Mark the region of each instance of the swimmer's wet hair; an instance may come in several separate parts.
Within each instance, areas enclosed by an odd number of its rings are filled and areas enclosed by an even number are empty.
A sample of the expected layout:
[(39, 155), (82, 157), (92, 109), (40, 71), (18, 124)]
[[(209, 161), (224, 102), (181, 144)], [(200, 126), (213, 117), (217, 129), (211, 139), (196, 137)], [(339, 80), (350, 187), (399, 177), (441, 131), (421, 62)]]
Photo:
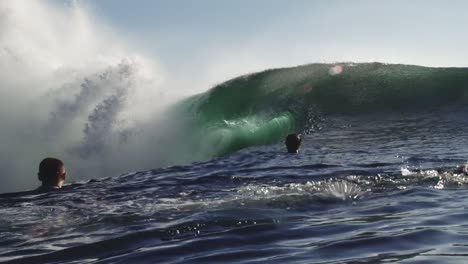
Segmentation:
[(285, 142), (287, 149), (289, 153), (296, 153), (300, 146), (302, 141), (302, 138), (300, 134), (289, 134), (286, 138)]
[(61, 169), (64, 165), (64, 163), (60, 160), (56, 158), (49, 157), (42, 160), (39, 165), (39, 168), (38, 177), (41, 182), (49, 184), (54, 184), (58, 179), (60, 175), (59, 174)]

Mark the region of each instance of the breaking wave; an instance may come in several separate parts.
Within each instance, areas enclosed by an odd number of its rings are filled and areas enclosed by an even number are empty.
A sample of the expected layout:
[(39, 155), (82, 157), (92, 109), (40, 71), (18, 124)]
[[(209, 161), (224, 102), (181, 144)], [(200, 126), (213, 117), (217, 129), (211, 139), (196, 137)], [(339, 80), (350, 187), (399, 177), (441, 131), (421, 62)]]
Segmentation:
[(468, 81), (468, 70), (464, 68), (431, 68), (416, 66), (367, 63), (312, 64), (298, 67), (268, 70), (239, 77), (222, 83), (203, 93), (182, 99), (173, 87), (165, 87), (165, 75), (155, 62), (147, 60), (144, 55), (130, 51), (122, 41), (88, 15), (85, 9), (76, 4), (62, 10), (36, 1), (1, 1), (0, 6), (0, 75), (0, 121), (2, 125), (0, 132), (1, 149), (0, 172), (4, 180), (0, 191), (33, 188), (36, 183), (35, 174), (38, 161), (47, 156), (58, 156), (65, 160), (72, 181), (96, 178), (213, 158), (251, 146), (278, 143), (290, 132), (310, 133), (322, 129), (322, 121), (330, 115), (395, 110), (409, 110), (448, 104), (464, 103), (467, 97)]

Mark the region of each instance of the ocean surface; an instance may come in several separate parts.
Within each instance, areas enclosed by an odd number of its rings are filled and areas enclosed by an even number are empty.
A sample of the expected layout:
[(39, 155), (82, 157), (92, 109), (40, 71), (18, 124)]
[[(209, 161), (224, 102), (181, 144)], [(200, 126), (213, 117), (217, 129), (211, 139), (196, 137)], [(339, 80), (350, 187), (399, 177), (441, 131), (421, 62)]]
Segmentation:
[[(169, 155), (193, 156), (194, 162), (119, 175), (96, 175), (93, 180), (69, 184), (60, 190), (41, 194), (20, 193), (0, 196), (0, 262), (15, 263), (390, 263), (466, 263), (468, 259), (468, 176), (455, 170), (468, 161), (468, 108), (465, 95), (468, 90), (468, 70), (457, 68), (428, 68), (412, 66), (373, 64), (320, 65), (266, 71), (238, 78), (219, 85), (205, 93), (188, 98), (173, 106), (174, 119), (186, 118), (179, 132), (171, 135), (188, 145), (182, 154), (164, 145)], [(282, 139), (290, 132), (304, 132), (303, 146), (298, 154), (287, 154)]]

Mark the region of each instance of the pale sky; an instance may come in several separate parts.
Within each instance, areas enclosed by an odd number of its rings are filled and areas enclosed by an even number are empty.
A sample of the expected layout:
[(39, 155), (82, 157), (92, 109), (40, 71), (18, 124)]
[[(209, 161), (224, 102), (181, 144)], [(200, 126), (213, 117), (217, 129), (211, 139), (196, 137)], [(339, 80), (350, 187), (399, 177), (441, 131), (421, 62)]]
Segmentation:
[[(177, 75), (189, 78), (200, 78), (212, 83), (241, 74), (270, 68), (290, 66), (318, 62), (338, 62), (345, 61), (362, 62), (375, 61), (393, 63), (416, 64), (430, 66), (468, 66), (468, 36), (466, 28), (468, 24), (468, 1), (400, 0), (325, 0), (321, 1), (305, 0), (167, 0), (163, 1), (151, 0), (101, 0), (84, 2), (92, 15), (137, 49), (159, 63), (173, 76)], [(57, 5), (64, 1), (53, 0)]]

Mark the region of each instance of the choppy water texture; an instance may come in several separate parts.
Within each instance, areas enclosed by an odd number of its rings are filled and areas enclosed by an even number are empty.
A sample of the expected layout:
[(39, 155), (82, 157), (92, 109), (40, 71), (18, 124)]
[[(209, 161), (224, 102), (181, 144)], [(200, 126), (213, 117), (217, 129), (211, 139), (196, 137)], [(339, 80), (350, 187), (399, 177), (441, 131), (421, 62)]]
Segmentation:
[(400, 112), (384, 112), (349, 115), (330, 115), (322, 120), (318, 129), (306, 136), (302, 150), (298, 155), (285, 153), (282, 144), (252, 147), (210, 161), (134, 173), (70, 185), (59, 191), (37, 195), (22, 195), (0, 199), (0, 261), (24, 263), (380, 263), (387, 262), (414, 263), (466, 263), (468, 247), (467, 205), (468, 200), (467, 177), (453, 173), (455, 167), (466, 162), (468, 157), (467, 108), (462, 106), (450, 106)]

